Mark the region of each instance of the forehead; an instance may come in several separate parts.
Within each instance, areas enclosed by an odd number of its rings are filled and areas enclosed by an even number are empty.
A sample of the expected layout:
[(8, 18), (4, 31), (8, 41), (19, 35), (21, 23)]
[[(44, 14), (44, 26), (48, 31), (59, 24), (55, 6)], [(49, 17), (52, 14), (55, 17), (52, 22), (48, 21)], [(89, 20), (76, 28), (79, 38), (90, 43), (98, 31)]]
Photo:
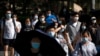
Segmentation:
[(11, 13), (11, 11), (9, 10), (7, 11), (5, 12), (7, 13)]
[(88, 33), (86, 32), (82, 35), (84, 36), (88, 36)]
[(80, 15), (77, 14), (75, 15), (74, 16), (74, 17), (78, 17)]
[(31, 42), (32, 41), (33, 42), (40, 42), (40, 39), (38, 37), (32, 38)]

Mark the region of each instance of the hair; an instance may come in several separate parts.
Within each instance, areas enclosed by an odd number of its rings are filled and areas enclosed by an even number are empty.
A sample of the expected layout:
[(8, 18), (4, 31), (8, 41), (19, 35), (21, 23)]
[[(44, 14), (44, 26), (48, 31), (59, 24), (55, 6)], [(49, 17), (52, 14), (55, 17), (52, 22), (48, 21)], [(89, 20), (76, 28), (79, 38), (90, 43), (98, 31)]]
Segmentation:
[(46, 29), (46, 31), (52, 28), (54, 28), (55, 24), (56, 23), (52, 23), (52, 24), (47, 26)]
[(85, 34), (83, 33), (87, 33), (89, 37), (90, 33), (87, 29), (83, 31), (82, 34), (83, 35)]
[(69, 15), (74, 16), (80, 13), (76, 12), (72, 11), (73, 12)]

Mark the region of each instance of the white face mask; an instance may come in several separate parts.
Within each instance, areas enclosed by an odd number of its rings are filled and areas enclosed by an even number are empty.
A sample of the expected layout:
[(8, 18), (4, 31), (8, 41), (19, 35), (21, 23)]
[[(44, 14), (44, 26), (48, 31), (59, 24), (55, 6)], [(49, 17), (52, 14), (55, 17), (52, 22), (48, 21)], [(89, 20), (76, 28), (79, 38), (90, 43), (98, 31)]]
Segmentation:
[(6, 14), (6, 18), (9, 19), (11, 18), (11, 14)]
[(54, 26), (56, 28), (59, 26)]
[(82, 26), (82, 30), (85, 30), (86, 28), (86, 26)]
[(40, 18), (41, 23), (42, 22), (45, 21), (45, 18)]
[(74, 19), (78, 21), (79, 19), (79, 17), (75, 17)]
[(38, 19), (38, 15), (35, 15), (34, 18), (37, 19)]
[(32, 25), (29, 23), (25, 25), (27, 26), (27, 27)]
[(94, 23), (96, 23), (96, 20), (91, 21)]
[(82, 40), (83, 43), (85, 43), (89, 41), (90, 40), (86, 37), (83, 37)]
[(51, 16), (51, 14), (48, 14), (48, 16)]
[(48, 32), (49, 35), (53, 37), (55, 36), (55, 32), (49, 31), (51, 32)]

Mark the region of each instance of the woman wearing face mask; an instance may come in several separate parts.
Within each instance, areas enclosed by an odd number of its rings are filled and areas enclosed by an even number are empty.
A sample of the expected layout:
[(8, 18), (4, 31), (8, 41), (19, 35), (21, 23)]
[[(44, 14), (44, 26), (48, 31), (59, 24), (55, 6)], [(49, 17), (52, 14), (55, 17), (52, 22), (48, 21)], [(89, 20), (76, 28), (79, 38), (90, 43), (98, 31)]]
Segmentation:
[(90, 41), (89, 40), (89, 32), (86, 30), (82, 32), (82, 37), (80, 42), (76, 45), (75, 50), (73, 53), (73, 56), (93, 56), (97, 54), (97, 51), (94, 43)]
[[(82, 22), (80, 29), (80, 35), (84, 30), (88, 30), (88, 28), (85, 22)], [(92, 41), (91, 35), (89, 31), (89, 40)]]

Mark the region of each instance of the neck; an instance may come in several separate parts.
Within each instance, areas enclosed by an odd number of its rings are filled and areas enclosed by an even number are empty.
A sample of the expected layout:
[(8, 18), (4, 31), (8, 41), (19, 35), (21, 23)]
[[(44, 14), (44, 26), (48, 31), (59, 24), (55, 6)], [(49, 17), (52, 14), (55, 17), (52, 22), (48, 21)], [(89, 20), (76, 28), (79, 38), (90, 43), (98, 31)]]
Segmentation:
[(39, 52), (39, 49), (35, 49), (31, 48), (32, 53), (34, 53), (34, 54)]
[(8, 18), (5, 20), (10, 20), (12, 18)]

